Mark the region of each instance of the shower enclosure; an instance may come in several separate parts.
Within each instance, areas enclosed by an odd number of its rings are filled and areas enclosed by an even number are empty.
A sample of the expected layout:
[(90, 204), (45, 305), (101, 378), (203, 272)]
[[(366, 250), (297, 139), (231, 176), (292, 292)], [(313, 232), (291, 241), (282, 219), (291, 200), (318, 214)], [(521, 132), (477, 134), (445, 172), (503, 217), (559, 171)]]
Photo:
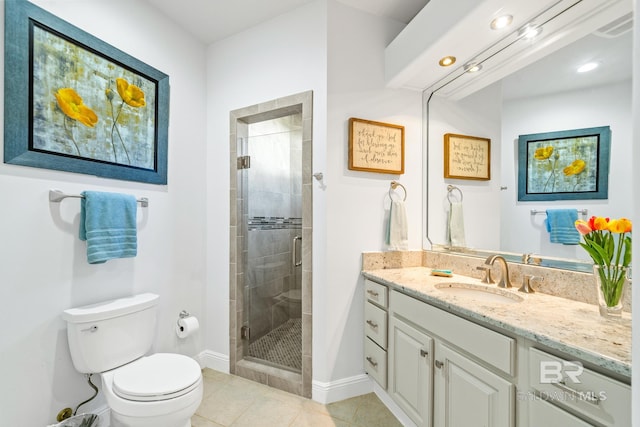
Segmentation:
[(232, 261), (231, 290), (231, 372), (302, 395), (310, 395), (311, 367), (310, 337), (311, 327), (310, 298), (311, 294), (310, 245), (311, 186), (310, 177), (311, 122), (309, 113), (304, 107), (310, 108), (310, 92), (266, 103), (272, 109), (248, 108), (232, 112), (232, 162), (232, 195), (237, 200), (231, 212)]
[(249, 166), (240, 170), (239, 187), (242, 198), (242, 214), (246, 219), (247, 234), (246, 251), (242, 257), (246, 267), (245, 276), (244, 300), (248, 306), (244, 313), (242, 335), (248, 342), (248, 356), (276, 366), (301, 372), (301, 238), (302, 224), (301, 201), (302, 197), (301, 164), (302, 145), (301, 112), (248, 125), (248, 137), (239, 139), (242, 160)]

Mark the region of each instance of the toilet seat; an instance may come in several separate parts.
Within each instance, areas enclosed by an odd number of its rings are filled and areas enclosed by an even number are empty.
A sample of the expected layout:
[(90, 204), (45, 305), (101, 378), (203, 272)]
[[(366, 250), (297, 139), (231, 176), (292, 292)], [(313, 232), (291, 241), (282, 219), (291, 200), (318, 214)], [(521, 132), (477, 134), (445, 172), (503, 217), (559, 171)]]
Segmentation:
[(113, 375), (113, 390), (116, 395), (124, 399), (143, 402), (148, 401), (158, 401), (172, 399), (188, 393), (199, 386), (201, 375), (201, 369), (196, 361), (184, 355), (165, 353), (157, 353), (137, 360), (114, 370)]

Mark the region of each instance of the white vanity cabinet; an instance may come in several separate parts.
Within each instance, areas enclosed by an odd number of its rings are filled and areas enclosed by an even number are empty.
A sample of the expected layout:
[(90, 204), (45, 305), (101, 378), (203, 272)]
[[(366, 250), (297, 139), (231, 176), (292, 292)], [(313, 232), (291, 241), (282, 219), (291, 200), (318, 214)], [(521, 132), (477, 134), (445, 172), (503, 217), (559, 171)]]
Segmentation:
[(508, 379), (514, 375), (516, 343), (513, 339), (463, 319), (396, 291), (391, 291), (389, 298), (389, 394), (395, 401), (418, 426), (465, 427), (472, 425), (484, 425), (494, 427), (507, 427), (515, 425), (515, 385)]
[[(631, 387), (625, 358), (615, 359), (605, 353), (600, 358), (598, 348), (606, 349), (606, 345), (626, 345), (627, 335), (621, 335), (620, 341), (607, 339), (619, 329), (601, 323), (595, 308), (592, 314), (583, 304), (540, 294), (523, 302), (518, 306), (484, 306), (475, 300), (447, 299), (431, 289), (428, 270), (409, 268), (405, 276), (397, 271), (380, 270), (366, 275), (365, 331), (365, 366), (368, 373), (384, 387), (384, 398), (393, 400), (394, 407), (419, 427), (556, 427), (628, 427), (631, 423)], [(557, 310), (566, 305), (574, 317), (589, 325), (584, 338), (579, 331), (562, 331), (537, 320), (530, 325), (523, 320), (545, 315), (537, 307), (553, 307)], [(588, 346), (588, 341), (593, 338), (603, 345)], [(631, 326), (626, 323), (621, 325), (629, 330)], [(387, 285), (375, 283), (376, 278)]]
[(388, 303), (388, 287), (369, 280), (365, 280), (365, 312), (364, 325), (365, 331), (364, 358), (365, 372), (369, 374), (384, 390), (387, 386), (387, 363), (388, 315), (387, 311)]

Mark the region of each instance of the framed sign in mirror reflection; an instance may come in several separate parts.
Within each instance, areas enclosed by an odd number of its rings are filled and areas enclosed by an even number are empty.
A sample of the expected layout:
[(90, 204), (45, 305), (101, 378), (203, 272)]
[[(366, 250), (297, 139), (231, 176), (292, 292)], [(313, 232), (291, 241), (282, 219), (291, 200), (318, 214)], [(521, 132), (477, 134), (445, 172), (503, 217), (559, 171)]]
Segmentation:
[(491, 178), (490, 173), (490, 139), (478, 137), (448, 133), (444, 135), (444, 177), (449, 178), (479, 180), (488, 180)]

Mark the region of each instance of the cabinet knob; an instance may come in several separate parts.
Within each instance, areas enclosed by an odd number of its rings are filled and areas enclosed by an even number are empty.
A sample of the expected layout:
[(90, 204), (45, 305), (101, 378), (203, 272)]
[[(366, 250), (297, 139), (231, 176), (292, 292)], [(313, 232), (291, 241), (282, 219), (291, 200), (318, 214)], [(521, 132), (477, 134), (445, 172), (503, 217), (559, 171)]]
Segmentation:
[(366, 359), (373, 367), (377, 367), (378, 364), (372, 357), (368, 356), (367, 355)]
[(420, 356), (423, 357), (427, 357), (429, 353), (427, 353), (429, 352), (423, 349), (420, 349)]
[(435, 364), (436, 368), (440, 369), (441, 368), (444, 366), (443, 362), (439, 361), (440, 360), (435, 360)]

